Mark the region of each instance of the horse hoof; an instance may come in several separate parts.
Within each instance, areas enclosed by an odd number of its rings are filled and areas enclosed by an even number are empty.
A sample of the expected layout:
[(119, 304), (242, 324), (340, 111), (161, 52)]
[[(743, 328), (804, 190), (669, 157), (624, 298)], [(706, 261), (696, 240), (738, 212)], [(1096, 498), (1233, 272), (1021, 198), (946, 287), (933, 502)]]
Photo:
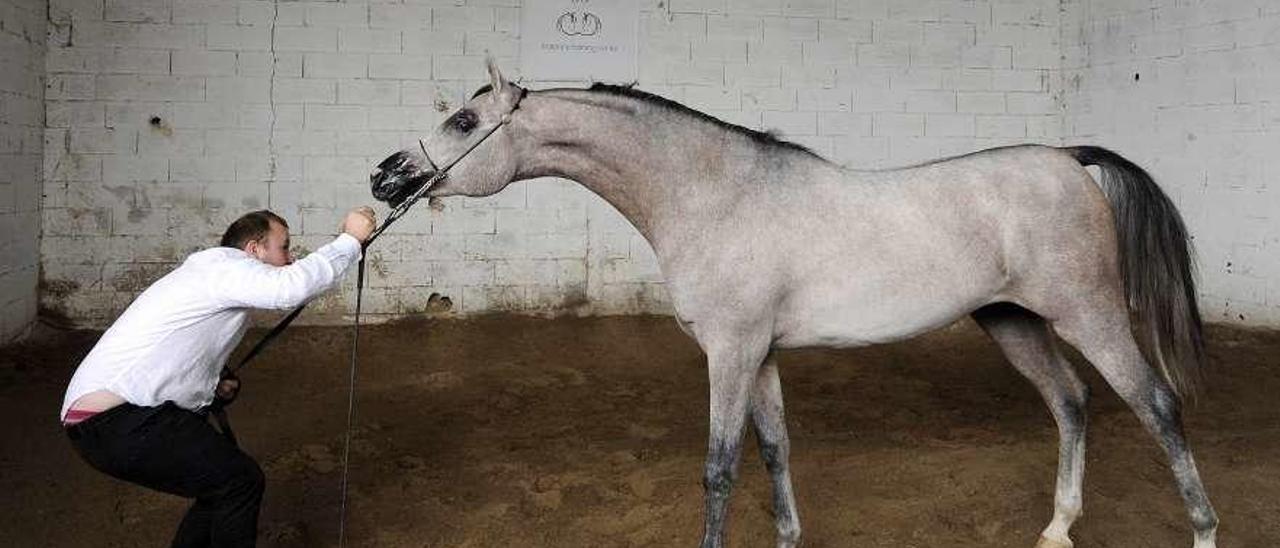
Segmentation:
[(1070, 541), (1060, 541), (1041, 536), (1034, 548), (1073, 548), (1073, 543)]

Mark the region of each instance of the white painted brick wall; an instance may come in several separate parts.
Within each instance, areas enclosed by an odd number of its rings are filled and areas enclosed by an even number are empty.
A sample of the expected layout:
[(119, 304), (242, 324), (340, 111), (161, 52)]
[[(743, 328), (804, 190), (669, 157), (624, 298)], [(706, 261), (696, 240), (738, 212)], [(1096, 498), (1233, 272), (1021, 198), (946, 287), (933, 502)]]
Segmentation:
[[(46, 50), (45, 41), (47, 2), (42, 0), (0, 0), (0, 346), (27, 334), (37, 312), (37, 283), (39, 266), (40, 196), (43, 165), (43, 130), (45, 115), (44, 99)], [(93, 116), (81, 112), (67, 115)]]
[[(1280, 119), (1280, 9), (1256, 0), (1153, 1), (857, 0), (675, 0), (664, 6), (648, 1), (642, 6), (640, 86), (753, 129), (774, 130), (850, 166), (879, 169), (1011, 142), (1096, 143), (1113, 147), (1149, 168), (1182, 206), (1201, 252), (1204, 303), (1212, 319), (1275, 325), (1280, 319), (1280, 224), (1273, 222), (1280, 160), (1273, 150)], [(112, 282), (155, 275), (193, 249), (209, 245), (235, 213), (269, 205), (290, 219), (303, 249), (321, 245), (345, 207), (370, 201), (363, 181), (369, 166), (432, 126), (483, 82), (482, 53), (492, 51), (511, 77), (518, 73), (519, 2), (305, 2), (169, 0), (49, 0), (43, 147), (43, 257), (48, 304), (82, 321), (102, 323), (130, 300), (137, 284)], [(379, 243), (369, 309), (386, 315), (422, 311), (432, 292), (450, 297), (458, 314), (505, 310), (588, 313), (663, 311), (669, 306), (651, 252), (626, 221), (595, 197), (568, 181), (542, 180), (513, 186), (491, 198), (446, 200), (443, 209), (416, 211)], [(40, 153), (41, 139), (14, 129), (42, 115), (39, 107), (5, 122), (0, 154)], [(38, 6), (24, 22), (3, 26), (7, 54), (39, 49), (39, 40), (13, 50), (14, 28), (43, 28), (44, 10)], [(313, 322), (335, 317), (351, 306), (348, 290), (320, 301)], [(7, 82), (0, 98), (31, 101), (41, 86)], [(8, 180), (1, 208), (37, 194)], [(29, 6), (31, 0), (2, 0), (6, 6)]]
[[(152, 278), (189, 252), (211, 244), (232, 217), (255, 207), (270, 207), (290, 219), (301, 251), (322, 245), (345, 208), (370, 201), (365, 181), (370, 166), (435, 125), (483, 82), (482, 56), (491, 51), (511, 77), (518, 76), (519, 2), (444, 1), (407, 3), (156, 0), (51, 0), (44, 149), (44, 263), (46, 284), (76, 290), (46, 296), (46, 304), (80, 321), (99, 324), (116, 314), (140, 288), (111, 281)], [(880, 168), (1032, 138), (1057, 143), (1064, 126), (1049, 82), (1056, 81), (1060, 35), (1058, 2), (833, 0), (677, 0), (642, 4), (640, 87), (754, 129), (775, 131), (839, 162), (862, 168)], [(652, 252), (625, 219), (598, 198), (568, 181), (540, 180), (510, 187), (494, 198), (445, 200), (441, 209), (419, 208), (377, 245), (366, 310), (389, 315), (423, 311), (432, 292), (450, 297), (456, 314), (501, 310), (584, 313), (666, 312), (669, 305)], [(315, 303), (310, 321), (329, 321), (350, 310), (352, 279), (344, 289)], [(1205, 85), (1206, 101), (1223, 90)]]
[[(1069, 6), (1070, 24), (1063, 27), (1063, 49), (1070, 52), (1063, 73), (1064, 138), (1067, 143), (1095, 143), (1113, 148), (1146, 168), (1177, 202), (1195, 240), (1200, 262), (1201, 300), (1207, 319), (1253, 325), (1280, 326), (1280, 184), (1280, 163), (1275, 149), (1280, 137), (1280, 10), (1275, 3), (1252, 0), (1207, 0), (1199, 2), (1171, 2), (1080, 0)], [(1048, 107), (1027, 103), (1021, 105), (1038, 111)]]

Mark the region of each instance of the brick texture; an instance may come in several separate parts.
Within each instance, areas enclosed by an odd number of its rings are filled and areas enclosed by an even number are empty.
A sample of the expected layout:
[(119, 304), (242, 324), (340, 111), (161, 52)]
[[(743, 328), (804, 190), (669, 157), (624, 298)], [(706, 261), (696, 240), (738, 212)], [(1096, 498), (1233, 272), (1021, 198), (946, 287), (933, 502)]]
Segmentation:
[[(1092, 143), (1113, 148), (1146, 168), (1177, 203), (1193, 236), (1199, 257), (1201, 303), (1208, 320), (1263, 326), (1280, 326), (1280, 225), (1273, 216), (1280, 215), (1280, 160), (1275, 152), (1280, 135), (1280, 11), (1273, 3), (1244, 0), (1208, 0), (1201, 2), (1113, 2), (1090, 0), (1065, 4), (1070, 24), (1063, 24), (1063, 63), (1064, 141), (1069, 144)], [(1049, 109), (1032, 98), (1022, 98), (1008, 107), (1029, 113)]]
[[(39, 241), (41, 224), (40, 203), (44, 142), (42, 129), (45, 123), (46, 3), (38, 0), (0, 0), (0, 138), (0, 345), (19, 339), (28, 333), (37, 311), (37, 289), (39, 265)], [(84, 112), (65, 112), (68, 117), (93, 116)]]
[[(1280, 11), (1256, 0), (1153, 1), (1055, 0), (810, 0), (800, 1), (677, 0), (641, 3), (639, 87), (753, 129), (773, 131), (852, 168), (888, 168), (989, 147), (1027, 142), (1108, 145), (1150, 169), (1181, 205), (1200, 251), (1205, 305), (1214, 319), (1275, 325), (1280, 319), (1280, 232), (1269, 213), (1280, 210), (1280, 189), (1268, 188), (1280, 169), (1273, 145), (1280, 123)], [(42, 193), (5, 178), (3, 206), (43, 194), (42, 210), (0, 209), (0, 222), (14, 223), (23, 213), (42, 219), (43, 305), (84, 323), (101, 324), (119, 312), (142, 286), (193, 250), (211, 245), (231, 217), (250, 209), (268, 206), (291, 220), (299, 252), (324, 244), (344, 209), (371, 201), (364, 181), (370, 166), (435, 125), (483, 82), (482, 56), (490, 51), (510, 77), (518, 76), (519, 1), (344, 2), (48, 0), (47, 64), (41, 47), (45, 21), (43, 4), (26, 23), (4, 24), (5, 57), (11, 66), (38, 57), (32, 82), (10, 82), (1, 92), (6, 105), (0, 153), (42, 166)], [(454, 316), (499, 311), (551, 314), (667, 312), (670, 306), (652, 252), (625, 219), (595, 196), (569, 181), (547, 179), (514, 185), (492, 198), (445, 200), (442, 207), (417, 209), (377, 243), (366, 309), (383, 318), (439, 310), (444, 296)], [(307, 321), (333, 321), (353, 309), (351, 281), (316, 303)], [(32, 112), (9, 107), (11, 101), (34, 103)], [(26, 6), (30, 0), (0, 0), (5, 5)], [(32, 137), (24, 124), (47, 127)]]

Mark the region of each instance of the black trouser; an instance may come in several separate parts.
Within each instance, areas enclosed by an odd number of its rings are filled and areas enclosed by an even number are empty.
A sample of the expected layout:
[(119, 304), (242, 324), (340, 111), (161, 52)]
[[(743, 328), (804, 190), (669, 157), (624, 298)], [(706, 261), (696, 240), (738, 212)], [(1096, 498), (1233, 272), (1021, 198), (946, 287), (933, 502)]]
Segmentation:
[(127, 403), (105, 411), (67, 429), (68, 435), (80, 456), (96, 469), (116, 478), (163, 492), (196, 500), (180, 524), (172, 544), (175, 547), (251, 547), (255, 545), (258, 513), (264, 487), (264, 476), (258, 464), (212, 427), (202, 415), (167, 402), (159, 407), (140, 407)]

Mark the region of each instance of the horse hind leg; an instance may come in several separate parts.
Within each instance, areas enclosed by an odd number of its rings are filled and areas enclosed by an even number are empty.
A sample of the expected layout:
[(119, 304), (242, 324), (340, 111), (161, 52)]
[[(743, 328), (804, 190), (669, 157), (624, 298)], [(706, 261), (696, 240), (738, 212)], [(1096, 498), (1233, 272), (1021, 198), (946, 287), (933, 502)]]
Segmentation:
[(760, 454), (773, 484), (773, 510), (777, 532), (777, 548), (793, 548), (799, 544), (801, 529), (789, 469), (790, 444), (785, 421), (783, 399), (775, 354), (770, 353), (756, 375), (751, 394), (751, 412), (758, 442)]
[(1053, 325), (1058, 334), (1080, 351), (1129, 406), (1166, 453), (1180, 493), (1189, 514), (1194, 531), (1194, 548), (1215, 548), (1218, 520), (1208, 498), (1183, 430), (1180, 400), (1164, 377), (1149, 366), (1132, 335), (1128, 316), (1122, 305), (1095, 309), (1113, 311), (1105, 314), (1084, 314), (1056, 320)]
[(1059, 353), (1056, 341), (1044, 318), (1013, 304), (997, 304), (985, 307), (973, 313), (974, 319), (1000, 347), (1011, 364), (1037, 388), (1048, 406), (1058, 426), (1060, 443), (1053, 518), (1041, 535), (1036, 548), (1069, 548), (1073, 546), (1068, 531), (1082, 512), (1082, 484), (1083, 480), (1088, 391), (1071, 364)]

